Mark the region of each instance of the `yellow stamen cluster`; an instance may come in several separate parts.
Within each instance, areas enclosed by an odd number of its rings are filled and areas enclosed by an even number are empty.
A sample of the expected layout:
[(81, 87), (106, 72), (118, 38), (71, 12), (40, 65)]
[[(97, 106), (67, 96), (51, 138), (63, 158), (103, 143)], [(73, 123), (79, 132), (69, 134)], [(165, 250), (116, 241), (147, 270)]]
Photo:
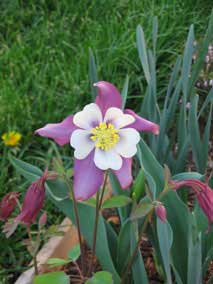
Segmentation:
[(90, 137), (90, 139), (96, 142), (95, 146), (98, 148), (102, 148), (101, 149), (106, 151), (111, 149), (113, 147), (119, 142), (120, 138), (118, 134), (118, 130), (110, 123), (107, 123), (103, 122), (91, 130), (92, 134)]
[(11, 147), (17, 146), (20, 141), (22, 136), (21, 135), (20, 133), (14, 131), (10, 131), (6, 133), (4, 133), (1, 137), (2, 139), (4, 144), (7, 146), (13, 146)]

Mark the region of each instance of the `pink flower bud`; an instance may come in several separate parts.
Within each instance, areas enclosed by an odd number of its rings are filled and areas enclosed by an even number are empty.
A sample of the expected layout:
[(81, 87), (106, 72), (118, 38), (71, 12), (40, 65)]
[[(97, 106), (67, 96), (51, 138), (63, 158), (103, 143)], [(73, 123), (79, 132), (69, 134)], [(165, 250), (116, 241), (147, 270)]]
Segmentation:
[(16, 218), (15, 220), (18, 221), (25, 223), (26, 226), (28, 226), (35, 221), (37, 215), (43, 206), (45, 197), (45, 183), (48, 178), (48, 170), (46, 169), (42, 177), (41, 177), (30, 185), (25, 195), (22, 209), (20, 213)]
[(191, 187), (194, 191), (196, 195), (199, 205), (200, 206), (207, 217), (209, 222), (209, 228), (207, 229), (210, 229), (210, 224), (212, 224), (213, 222), (213, 190), (205, 183), (195, 179), (187, 179), (189, 180), (177, 181), (171, 181), (170, 184), (172, 187), (172, 188), (176, 190), (184, 186), (186, 186)]
[(6, 221), (10, 216), (12, 212), (13, 212), (15, 208), (17, 203), (17, 199), (19, 195), (20, 194), (16, 192), (13, 192), (6, 194), (4, 198), (2, 200), (0, 204), (0, 220)]
[(165, 207), (161, 204), (159, 203), (155, 208), (155, 212), (159, 219), (163, 222), (167, 221), (166, 220), (166, 211)]
[(47, 214), (45, 211), (41, 216), (39, 220), (39, 224), (40, 226), (44, 226), (46, 224), (47, 220)]

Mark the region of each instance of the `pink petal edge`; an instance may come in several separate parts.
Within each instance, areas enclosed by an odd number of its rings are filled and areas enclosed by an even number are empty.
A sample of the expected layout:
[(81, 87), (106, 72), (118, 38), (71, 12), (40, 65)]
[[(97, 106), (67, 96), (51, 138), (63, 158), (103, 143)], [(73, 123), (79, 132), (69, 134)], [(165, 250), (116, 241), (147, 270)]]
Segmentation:
[(62, 146), (69, 143), (72, 132), (77, 128), (73, 123), (73, 115), (70, 115), (61, 122), (59, 123), (52, 123), (48, 124), (41, 128), (36, 130), (35, 133), (43, 137), (51, 138), (52, 139), (58, 144), (61, 146)]
[(81, 160), (75, 159), (74, 164), (74, 190), (75, 198), (78, 200), (86, 200), (93, 196), (100, 188), (103, 182), (104, 176), (104, 171), (101, 170), (96, 167), (93, 160), (94, 160), (94, 151), (92, 151), (85, 159)]
[(108, 82), (104, 81), (100, 81), (94, 84), (94, 86), (98, 88), (98, 94), (96, 98), (95, 102), (100, 108), (102, 112), (103, 116), (104, 116), (108, 108), (113, 107), (120, 108), (121, 110), (122, 106), (122, 99), (120, 93), (116, 87), (112, 84)]
[(132, 183), (133, 179), (132, 174), (132, 158), (123, 158), (123, 161), (122, 166), (120, 170), (114, 170), (112, 171), (116, 176), (121, 186), (124, 190), (129, 188)]
[(148, 120), (143, 118), (138, 115), (133, 111), (129, 109), (126, 109), (125, 112), (126, 114), (130, 114), (131, 115), (135, 118), (135, 122), (127, 126), (129, 127), (134, 128), (139, 131), (146, 131), (151, 132), (156, 135), (158, 135), (160, 131), (159, 129), (159, 125), (152, 122)]

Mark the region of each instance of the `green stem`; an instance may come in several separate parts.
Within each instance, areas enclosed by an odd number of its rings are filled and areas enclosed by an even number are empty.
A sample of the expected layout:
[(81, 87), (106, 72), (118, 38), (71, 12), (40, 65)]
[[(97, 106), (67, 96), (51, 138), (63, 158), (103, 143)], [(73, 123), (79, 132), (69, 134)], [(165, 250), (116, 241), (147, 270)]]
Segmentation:
[(71, 186), (68, 178), (66, 177), (65, 176), (66, 182), (67, 184), (70, 189), (71, 193), (71, 197), (73, 201), (73, 206), (75, 218), (75, 222), (76, 222), (78, 236), (80, 248), (81, 254), (81, 265), (82, 273), (84, 276), (85, 271), (84, 258), (84, 249), (82, 241), (80, 225), (79, 215), (78, 213), (77, 204), (73, 190), (72, 186)]
[(121, 280), (121, 284), (124, 284), (127, 277), (133, 264), (138, 251), (138, 249), (140, 245), (143, 233), (144, 233), (146, 229), (149, 222), (150, 217), (152, 213), (151, 211), (147, 216), (143, 224), (142, 228), (140, 232), (136, 246), (130, 259), (127, 265), (127, 268), (126, 268), (122, 278)]
[(101, 209), (101, 208), (103, 201), (105, 191), (106, 187), (107, 180), (108, 176), (108, 171), (106, 171), (105, 178), (102, 190), (99, 204), (98, 207), (99, 212)]
[[(37, 254), (35, 251), (32, 255), (33, 260), (33, 264), (35, 271), (35, 275), (38, 275), (38, 270), (37, 257), (36, 259)], [(32, 246), (33, 246), (33, 241), (31, 233), (30, 228), (29, 226), (26, 226), (27, 231), (28, 235), (30, 241)]]
[(97, 192), (96, 199), (96, 210), (95, 219), (93, 235), (92, 253), (92, 257), (90, 263), (89, 269), (88, 271), (88, 275), (90, 275), (93, 271), (93, 256), (95, 256), (96, 246), (97, 233), (99, 217), (99, 213), (101, 209), (104, 195), (105, 190), (107, 181), (108, 173), (108, 171), (106, 171), (104, 182), (102, 189), (101, 196), (100, 195), (99, 191)]

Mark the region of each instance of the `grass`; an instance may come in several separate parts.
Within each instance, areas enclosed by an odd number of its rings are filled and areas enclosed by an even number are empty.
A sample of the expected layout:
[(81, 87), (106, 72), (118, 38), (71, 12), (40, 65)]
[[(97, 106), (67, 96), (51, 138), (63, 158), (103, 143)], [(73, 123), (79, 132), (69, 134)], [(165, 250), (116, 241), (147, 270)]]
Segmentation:
[[(33, 131), (48, 122), (60, 121), (67, 115), (78, 110), (84, 104), (90, 101), (90, 90), (88, 76), (88, 51), (89, 47), (93, 49), (97, 61), (99, 78), (115, 83), (121, 90), (127, 73), (130, 77), (129, 97), (128, 104), (132, 103), (131, 98), (139, 94), (136, 100), (140, 100), (143, 95), (143, 76), (135, 42), (135, 28), (140, 23), (144, 28), (148, 45), (151, 45), (152, 16), (158, 16), (159, 26), (159, 34), (157, 46), (159, 91), (166, 85), (170, 68), (176, 55), (182, 51), (190, 23), (194, 23), (197, 38), (203, 37), (207, 25), (211, 7), (211, 1), (197, 1), (161, 0), (157, 1), (139, 0), (116, 0), (107, 1), (101, 0), (87, 1), (83, 0), (75, 1), (66, 0), (36, 1), (1, 0), (0, 5), (0, 15), (2, 20), (0, 24), (0, 64), (1, 68), (0, 79), (0, 128), (2, 133), (11, 129), (17, 130), (23, 134), (23, 139), (20, 147), (15, 154), (21, 158), (44, 166), (51, 161), (51, 157), (55, 154), (56, 149), (49, 141), (33, 135)], [(16, 190), (25, 191), (27, 186), (19, 175), (15, 174), (8, 160), (8, 154), (12, 151), (0, 144), (0, 161), (1, 165), (0, 182), (0, 196), (9, 191)], [(1, 268), (0, 283), (9, 283), (9, 277), (8, 266), (12, 275), (18, 266), (25, 253), (18, 244), (18, 236), (14, 237), (15, 244), (11, 245), (0, 258)], [(71, 156), (69, 146), (59, 150), (69, 165), (67, 155)], [(10, 242), (0, 235), (1, 247), (9, 247)], [(55, 222), (57, 218), (53, 215), (50, 222)], [(23, 234), (22, 229), (19, 234)]]

